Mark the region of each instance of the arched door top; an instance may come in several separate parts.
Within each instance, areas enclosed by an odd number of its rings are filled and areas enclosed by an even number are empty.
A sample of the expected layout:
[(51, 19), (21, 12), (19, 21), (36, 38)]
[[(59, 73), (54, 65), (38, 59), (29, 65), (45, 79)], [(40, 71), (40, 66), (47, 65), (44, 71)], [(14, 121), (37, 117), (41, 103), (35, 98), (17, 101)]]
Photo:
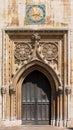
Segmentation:
[(13, 78), (13, 83), (17, 84), (21, 79), (24, 80), (24, 76), (25, 77), (30, 73), (35, 70), (38, 70), (44, 74), (50, 81), (51, 82), (52, 80), (55, 84), (57, 90), (58, 88), (61, 84), (60, 80), (58, 76), (54, 70), (51, 68), (53, 67), (51, 67), (47, 64), (39, 60), (36, 59), (32, 61), (27, 64), (24, 65), (20, 67), (19, 68), (15, 74)]
[(22, 124), (30, 124), (34, 125), (33, 124), (37, 125), (41, 124), (39, 125), (46, 125), (50, 124), (51, 120), (51, 88), (50, 84), (48, 80), (44, 74), (37, 70), (35, 70), (31, 72), (24, 80), (22, 86), (22, 95), (21, 93), (22, 97)]

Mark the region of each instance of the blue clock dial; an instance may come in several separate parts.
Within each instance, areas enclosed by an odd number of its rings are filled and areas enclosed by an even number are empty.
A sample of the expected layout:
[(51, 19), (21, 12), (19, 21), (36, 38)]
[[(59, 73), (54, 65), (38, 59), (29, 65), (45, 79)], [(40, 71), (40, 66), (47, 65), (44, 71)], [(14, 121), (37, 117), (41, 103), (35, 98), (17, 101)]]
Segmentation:
[(43, 23), (45, 22), (45, 17), (46, 13), (45, 12), (45, 5), (29, 5), (27, 8), (26, 13), (26, 17), (27, 23), (32, 24), (37, 24), (40, 23), (38, 24)]

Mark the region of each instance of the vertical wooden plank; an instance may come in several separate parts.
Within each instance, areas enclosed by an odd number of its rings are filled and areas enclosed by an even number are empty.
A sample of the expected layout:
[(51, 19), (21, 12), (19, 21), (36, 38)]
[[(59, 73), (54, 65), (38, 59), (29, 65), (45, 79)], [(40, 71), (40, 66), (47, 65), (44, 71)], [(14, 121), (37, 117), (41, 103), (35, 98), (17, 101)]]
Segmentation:
[(50, 122), (49, 121), (50, 109), (49, 110), (50, 105), (49, 107), (50, 95), (49, 97), (50, 93), (50, 88), (49, 83), (47, 79), (42, 73), (38, 71), (35, 71), (33, 72), (27, 76), (26, 81), (24, 83), (23, 89), (21, 90), (23, 90), (22, 94), (23, 94), (22, 98), (23, 102), (23, 118), (25, 121), (26, 122), (33, 124), (43, 124), (43, 122), (47, 123), (46, 121)]
[(49, 118), (50, 113), (48, 112), (50, 112), (49, 109), (49, 104), (46, 104), (46, 120), (50, 119)]
[(41, 120), (41, 114), (42, 116), (41, 111), (42, 113), (41, 109), (41, 105), (39, 104), (38, 104), (37, 109), (37, 116), (38, 118), (37, 119), (38, 121)]

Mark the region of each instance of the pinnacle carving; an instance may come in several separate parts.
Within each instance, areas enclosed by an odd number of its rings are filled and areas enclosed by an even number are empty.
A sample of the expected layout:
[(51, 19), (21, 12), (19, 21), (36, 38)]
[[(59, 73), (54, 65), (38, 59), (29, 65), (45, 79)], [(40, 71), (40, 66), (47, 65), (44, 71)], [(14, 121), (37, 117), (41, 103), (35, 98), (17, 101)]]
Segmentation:
[(40, 39), (40, 37), (38, 33), (36, 33), (32, 35), (31, 40), (33, 42), (38, 42)]

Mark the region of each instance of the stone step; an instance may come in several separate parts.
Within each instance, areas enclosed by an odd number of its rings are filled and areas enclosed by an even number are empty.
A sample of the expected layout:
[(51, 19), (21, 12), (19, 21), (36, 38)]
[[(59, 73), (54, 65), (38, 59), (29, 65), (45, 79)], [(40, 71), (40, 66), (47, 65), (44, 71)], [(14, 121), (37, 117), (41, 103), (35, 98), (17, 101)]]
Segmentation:
[(32, 126), (34, 125), (30, 125), (26, 126), (28, 125), (24, 125), (22, 126), (15, 126), (11, 127), (13, 126), (5, 127), (1, 127), (0, 130), (73, 130), (73, 129), (69, 128), (71, 129), (68, 129), (64, 127), (63, 127), (49, 126), (45, 125), (44, 127), (43, 125), (37, 126), (39, 125), (35, 126), (37, 125)]

